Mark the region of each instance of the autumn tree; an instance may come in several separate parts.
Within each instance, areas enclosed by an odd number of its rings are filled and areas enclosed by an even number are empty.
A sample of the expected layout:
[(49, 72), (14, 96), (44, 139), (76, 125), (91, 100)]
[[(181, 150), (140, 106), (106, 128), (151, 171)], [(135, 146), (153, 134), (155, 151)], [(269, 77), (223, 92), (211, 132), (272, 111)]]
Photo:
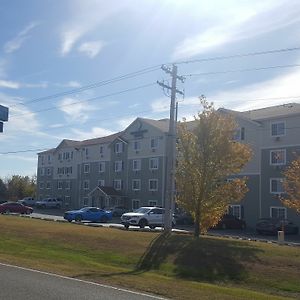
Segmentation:
[(7, 198), (7, 188), (2, 179), (0, 177), (0, 201), (2, 200), (6, 200)]
[(195, 228), (194, 235), (199, 238), (200, 232), (204, 233), (211, 227), (215, 225), (226, 211), (230, 203), (237, 202), (241, 200), (247, 191), (246, 178), (236, 178), (232, 180), (226, 180), (231, 176), (240, 172), (241, 170), (250, 159), (252, 151), (247, 145), (234, 141), (233, 136), (236, 130), (237, 126), (232, 117), (222, 114), (214, 109), (213, 105), (208, 103), (204, 98), (200, 99), (203, 111), (198, 113), (193, 122), (187, 122), (185, 121), (178, 126), (178, 164), (176, 172), (176, 184), (178, 192), (176, 202), (184, 209), (193, 215), (195, 222)]
[(288, 168), (283, 172), (284, 178), (283, 182), (282, 182), (285, 193), (285, 194), (281, 199), (284, 205), (290, 208), (295, 209), (299, 214), (300, 212), (300, 157), (299, 157), (293, 161), (292, 162)]
[(13, 201), (24, 198), (24, 197), (29, 196), (34, 197), (36, 193), (36, 176), (31, 176), (33, 177), (26, 176), (14, 175), (11, 177), (6, 179), (6, 183), (8, 194), (8, 198)]

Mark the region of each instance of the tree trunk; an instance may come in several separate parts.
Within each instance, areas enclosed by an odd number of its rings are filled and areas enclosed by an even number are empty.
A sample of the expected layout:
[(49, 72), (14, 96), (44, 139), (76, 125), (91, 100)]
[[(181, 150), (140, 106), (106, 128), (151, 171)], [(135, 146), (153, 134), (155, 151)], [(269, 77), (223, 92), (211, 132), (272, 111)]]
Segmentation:
[(200, 210), (197, 204), (197, 208), (195, 216), (194, 231), (194, 236), (195, 238), (199, 238), (200, 236)]

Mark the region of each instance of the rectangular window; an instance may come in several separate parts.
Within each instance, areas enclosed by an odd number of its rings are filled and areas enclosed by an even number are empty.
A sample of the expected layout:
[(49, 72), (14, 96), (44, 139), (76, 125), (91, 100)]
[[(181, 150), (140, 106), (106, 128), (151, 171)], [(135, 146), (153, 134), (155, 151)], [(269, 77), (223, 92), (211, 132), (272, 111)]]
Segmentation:
[(44, 162), (44, 156), (43, 155), (39, 156), (41, 157), (41, 163), (43, 166)]
[(49, 181), (47, 181), (46, 185), (46, 189), (51, 189), (51, 182)]
[(159, 139), (156, 137), (154, 137), (150, 139), (150, 148), (153, 149), (157, 149), (158, 147)]
[(51, 168), (47, 168), (47, 174), (48, 176), (51, 175)]
[(68, 196), (63, 197), (65, 198), (65, 205), (67, 208), (70, 204), (71, 198), (72, 197)]
[(44, 182), (40, 182), (39, 184), (39, 188), (42, 189), (44, 188)]
[(67, 174), (72, 174), (72, 167), (67, 167), (63, 168), (66, 170), (63, 171), (63, 175), (64, 173)]
[(114, 166), (114, 168), (115, 172), (119, 172), (122, 171), (123, 167), (123, 161), (115, 161)]
[(137, 191), (139, 191), (141, 188), (141, 180), (139, 179), (133, 179), (132, 182), (132, 190)]
[(270, 207), (270, 217), (273, 218), (283, 219), (287, 219), (287, 211), (285, 207)]
[(84, 190), (88, 190), (89, 188), (89, 180), (84, 180), (83, 184), (83, 188)]
[(62, 153), (59, 153), (58, 156), (58, 160), (62, 160)]
[(133, 150), (135, 151), (139, 151), (141, 148), (141, 141), (137, 140), (139, 141), (133, 141)]
[(138, 199), (132, 199), (132, 210), (135, 210), (139, 208), (140, 206), (140, 200)]
[(121, 190), (122, 186), (122, 182), (121, 179), (115, 179), (113, 182), (113, 187), (117, 190)]
[(122, 153), (123, 151), (123, 143), (119, 142), (117, 143), (116, 143), (114, 147), (115, 153)]
[(152, 170), (158, 169), (158, 158), (150, 158), (149, 161), (149, 169)]
[(241, 205), (229, 205), (228, 210), (228, 212), (229, 214), (234, 216), (240, 219), (242, 218), (241, 211)]
[(277, 122), (275, 123), (271, 123), (271, 136), (273, 136), (273, 137), (285, 135), (285, 122)]
[(99, 150), (100, 154), (103, 154), (104, 152), (104, 147), (102, 146), (100, 146)]
[(43, 176), (45, 175), (45, 169), (44, 168), (40, 168), (40, 175)]
[(98, 185), (99, 187), (103, 187), (105, 185), (105, 181), (103, 180), (98, 180)]
[(90, 173), (90, 164), (84, 164), (84, 173)]
[(87, 148), (85, 148), (85, 154), (87, 157), (89, 153), (89, 149)]
[(48, 155), (48, 163), (52, 162), (51, 161), (51, 157), (52, 156)]
[(270, 193), (275, 194), (280, 194), (284, 192), (283, 186), (282, 182), (283, 184), (283, 178), (271, 178), (270, 181)]
[(157, 201), (155, 200), (149, 200), (149, 206), (153, 206), (153, 207), (157, 206)]
[(83, 206), (88, 206), (89, 204), (89, 198), (88, 197), (84, 197), (83, 200)]
[(157, 191), (158, 189), (158, 179), (150, 179), (149, 182), (149, 191)]
[(105, 172), (105, 162), (103, 161), (101, 162), (99, 162), (99, 173), (101, 173)]
[(141, 160), (139, 159), (137, 160), (133, 160), (133, 171), (137, 171), (141, 170)]
[(238, 141), (245, 140), (245, 128), (243, 127), (239, 127), (241, 128), (237, 128), (234, 134), (233, 139), (233, 140)]
[(66, 181), (65, 184), (65, 189), (68, 190), (71, 188), (71, 181)]
[(285, 149), (282, 149), (278, 150), (271, 150), (270, 153), (270, 165), (285, 165), (286, 163), (286, 151)]
[(63, 182), (62, 181), (58, 181), (57, 183), (57, 187), (58, 189), (62, 189), (63, 187)]

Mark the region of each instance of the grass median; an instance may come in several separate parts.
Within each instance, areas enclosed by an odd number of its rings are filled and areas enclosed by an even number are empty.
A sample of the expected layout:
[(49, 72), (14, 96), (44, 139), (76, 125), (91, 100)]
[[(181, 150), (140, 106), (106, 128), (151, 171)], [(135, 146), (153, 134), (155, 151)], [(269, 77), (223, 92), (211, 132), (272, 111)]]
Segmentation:
[(173, 299), (273, 299), (300, 298), (300, 248), (226, 239), (211, 237), (201, 237), (198, 241), (189, 235), (178, 234), (164, 235), (158, 233), (125, 231), (116, 229), (87, 227), (66, 223), (49, 222), (12, 216), (0, 215), (1, 238), (0, 243), (0, 262), (9, 263), (87, 280), (114, 285), (156, 294)]

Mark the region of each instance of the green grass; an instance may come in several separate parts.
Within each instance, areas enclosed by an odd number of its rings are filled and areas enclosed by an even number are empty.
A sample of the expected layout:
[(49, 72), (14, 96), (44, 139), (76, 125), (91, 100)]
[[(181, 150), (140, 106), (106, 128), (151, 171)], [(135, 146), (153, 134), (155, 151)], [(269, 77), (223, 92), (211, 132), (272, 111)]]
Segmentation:
[(43, 221), (0, 215), (1, 236), (0, 245), (0, 262), (4, 262), (98, 282), (111, 284), (162, 295), (174, 299), (273, 299), (300, 298), (300, 248), (208, 237), (203, 237), (197, 240), (188, 235), (173, 234), (168, 236), (155, 233), (132, 232), (106, 228), (94, 228), (69, 224)]

